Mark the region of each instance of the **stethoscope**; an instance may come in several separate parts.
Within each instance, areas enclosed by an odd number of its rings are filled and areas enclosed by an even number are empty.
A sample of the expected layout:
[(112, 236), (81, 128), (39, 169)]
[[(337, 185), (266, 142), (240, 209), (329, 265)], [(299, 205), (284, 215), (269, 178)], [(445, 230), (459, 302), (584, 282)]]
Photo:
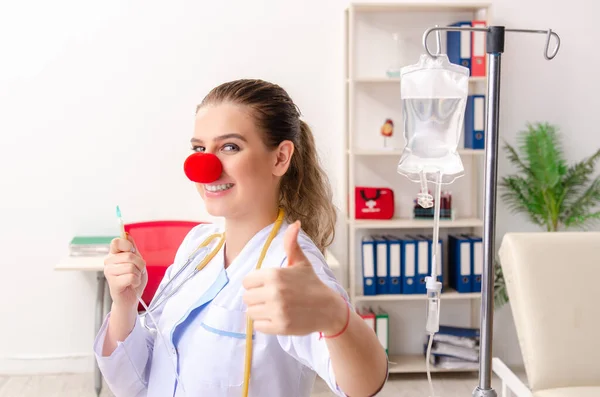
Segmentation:
[[(217, 233), (209, 236), (190, 254), (184, 264), (155, 296), (150, 306), (146, 312), (150, 314), (162, 305), (208, 264), (221, 249), (225, 242), (225, 233)], [(184, 165), (184, 170), (188, 178), (197, 183), (209, 183), (218, 179), (222, 171), (222, 165), (218, 157), (210, 153), (202, 153), (198, 152), (189, 156)], [(253, 329), (253, 320), (247, 316), (246, 327), (246, 343), (243, 388), (242, 397), (248, 396), (252, 357), (253, 345), (252, 333)], [(285, 214), (281, 207), (274, 225), (263, 247), (255, 268), (260, 269), (272, 241), (280, 230)], [(215, 238), (219, 238), (217, 245), (202, 260), (181, 282), (169, 290), (178, 278), (184, 274), (186, 270), (200, 254), (206, 254), (209, 250), (208, 246)]]
[[(180, 290), (182, 286), (190, 280), (204, 268), (214, 257), (224, 244), (225, 238), (225, 233), (220, 234), (216, 233), (209, 236), (189, 255), (185, 263), (161, 289), (157, 291), (148, 309), (144, 315), (150, 314), (156, 310), (165, 303), (168, 299), (174, 295)], [(169, 289), (177, 280), (189, 267), (200, 254), (205, 254), (205, 256), (199, 264), (178, 284), (169, 290)], [(220, 238), (216, 247), (206, 255), (209, 250), (207, 246), (216, 238)]]

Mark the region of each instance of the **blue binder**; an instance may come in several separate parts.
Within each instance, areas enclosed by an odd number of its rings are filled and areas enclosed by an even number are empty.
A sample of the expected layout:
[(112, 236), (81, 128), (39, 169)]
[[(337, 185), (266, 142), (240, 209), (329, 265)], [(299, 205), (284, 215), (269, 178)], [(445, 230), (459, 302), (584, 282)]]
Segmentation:
[(376, 278), (377, 283), (376, 286), (376, 294), (388, 294), (389, 276), (388, 242), (384, 237), (379, 235), (374, 235), (375, 249)]
[(471, 243), (470, 239), (461, 235), (454, 235), (452, 234), (448, 236), (448, 253), (449, 259), (448, 263), (449, 273), (448, 282), (449, 286), (453, 288), (460, 293), (467, 293), (472, 291), (471, 273)]
[(469, 95), (466, 102), (464, 125), (464, 147), (472, 149), (485, 149), (485, 95)]
[(463, 234), (464, 237), (468, 238), (470, 242), (471, 270), (471, 292), (481, 292), (481, 286), (483, 266), (483, 241), (482, 237), (472, 234)]
[(389, 274), (388, 293), (393, 294), (402, 294), (401, 263), (402, 258), (401, 253), (402, 242), (399, 237), (391, 235), (384, 235), (388, 243)]
[(414, 294), (418, 293), (418, 278), (416, 273), (417, 257), (417, 241), (405, 235), (401, 240), (402, 241), (401, 248), (401, 264), (402, 294)]
[[(447, 44), (447, 53), (449, 61), (452, 63), (458, 64), (471, 70), (471, 38), (472, 36), (470, 31), (448, 31), (446, 40)], [(471, 21), (462, 21), (449, 25), (452, 26), (464, 27), (462, 26), (470, 27), (472, 26)]]
[(430, 265), (431, 259), (429, 249), (429, 239), (424, 236), (420, 235), (415, 236), (409, 235), (408, 238), (415, 240), (416, 248), (416, 265), (417, 289), (416, 293), (425, 294), (427, 293), (425, 278), (430, 275)]
[(376, 295), (375, 264), (375, 244), (374, 239), (370, 236), (366, 236), (362, 239), (361, 246), (363, 277), (363, 295)]

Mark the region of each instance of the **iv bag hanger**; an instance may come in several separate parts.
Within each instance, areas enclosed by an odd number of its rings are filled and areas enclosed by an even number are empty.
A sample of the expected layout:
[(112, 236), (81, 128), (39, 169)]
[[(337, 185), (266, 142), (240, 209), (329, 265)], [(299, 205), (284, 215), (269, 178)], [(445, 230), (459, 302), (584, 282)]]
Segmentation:
[[(436, 26), (426, 30), (423, 36), (423, 45), (429, 56), (435, 58), (441, 53), (440, 36), (440, 31), (465, 31), (484, 32), (486, 36), (486, 51), (489, 56), (487, 68), (488, 73), (486, 121), (485, 154), (485, 186), (484, 209), (483, 254), (484, 264), (482, 276), (481, 316), (479, 371), (479, 383), (473, 392), (473, 397), (497, 397), (497, 393), (491, 386), (491, 358), (493, 322), (494, 249), (495, 233), (494, 229), (496, 214), (496, 201), (498, 138), (501, 56), (504, 51), (505, 32), (532, 33), (545, 34), (547, 38), (544, 53), (544, 57), (548, 60), (554, 59), (560, 46), (560, 37), (551, 30), (507, 29), (503, 26), (477, 27), (442, 27)], [(427, 45), (427, 40), (429, 33), (437, 31), (437, 54), (431, 54)], [(553, 52), (549, 53), (550, 41), (553, 36), (556, 40), (556, 45)]]
[[(440, 31), (458, 31), (462, 30), (473, 31), (477, 31), (491, 34), (486, 37), (489, 41), (491, 36), (492, 39), (501, 40), (498, 44), (501, 48), (498, 54), (504, 51), (504, 32), (536, 33), (545, 34), (547, 37), (544, 53), (544, 57), (548, 60), (554, 59), (560, 47), (560, 37), (550, 29), (546, 30), (514, 29), (507, 29), (501, 26), (492, 26), (483, 28), (465, 27), (441, 27), (437, 26), (426, 30), (423, 36), (423, 45), (428, 55), (435, 58), (440, 54)], [(432, 54), (429, 49), (427, 43), (427, 37), (432, 31), (437, 31), (436, 39), (437, 49), (436, 54)], [(550, 41), (552, 37), (555, 37), (556, 45), (552, 54), (549, 54)], [(489, 49), (486, 53), (492, 54)], [(495, 33), (494, 30), (498, 30)]]

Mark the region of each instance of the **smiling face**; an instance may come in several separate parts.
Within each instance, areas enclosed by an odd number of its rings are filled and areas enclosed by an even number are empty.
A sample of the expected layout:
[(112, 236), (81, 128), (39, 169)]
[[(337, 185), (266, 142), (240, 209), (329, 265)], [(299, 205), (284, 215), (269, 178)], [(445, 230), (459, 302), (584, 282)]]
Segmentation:
[(205, 203), (207, 211), (212, 215), (233, 218), (238, 218), (261, 209), (272, 209), (276, 207), (279, 195), (279, 179), (286, 172), (293, 149), (291, 142), (283, 142), (273, 150), (265, 145), (262, 132), (257, 127), (248, 107), (225, 102), (215, 105), (201, 106), (196, 115), (194, 133), (191, 143), (194, 151), (212, 153), (218, 157), (223, 166), (223, 172), (217, 180), (209, 184), (195, 184)]

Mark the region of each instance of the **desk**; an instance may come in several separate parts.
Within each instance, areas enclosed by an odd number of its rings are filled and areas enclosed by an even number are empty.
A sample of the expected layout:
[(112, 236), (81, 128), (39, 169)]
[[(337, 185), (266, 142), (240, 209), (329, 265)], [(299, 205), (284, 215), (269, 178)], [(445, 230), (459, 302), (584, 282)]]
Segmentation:
[[(77, 271), (96, 272), (97, 286), (97, 291), (95, 307), (95, 329), (98, 333), (103, 321), (105, 308), (104, 304), (105, 296), (106, 282), (103, 271), (104, 269), (104, 255), (98, 256), (66, 256), (55, 266), (55, 270), (66, 271)], [(102, 389), (102, 376), (96, 361), (94, 358), (94, 366), (95, 388), (98, 397)]]
[[(104, 275), (104, 260), (105, 256), (102, 255), (98, 256), (66, 256), (55, 266), (55, 270), (66, 271), (75, 271), (96, 272), (97, 286), (97, 291), (95, 307), (96, 316), (95, 319), (95, 329), (98, 333), (103, 321), (105, 308), (104, 303), (105, 297), (106, 281)], [(96, 361), (94, 358), (95, 389), (98, 397), (102, 389), (102, 376)], [(340, 267), (338, 260), (328, 251), (326, 251), (325, 259), (330, 268), (335, 271)]]

